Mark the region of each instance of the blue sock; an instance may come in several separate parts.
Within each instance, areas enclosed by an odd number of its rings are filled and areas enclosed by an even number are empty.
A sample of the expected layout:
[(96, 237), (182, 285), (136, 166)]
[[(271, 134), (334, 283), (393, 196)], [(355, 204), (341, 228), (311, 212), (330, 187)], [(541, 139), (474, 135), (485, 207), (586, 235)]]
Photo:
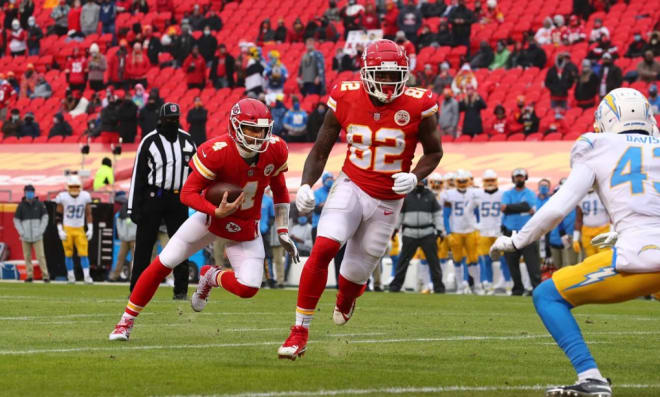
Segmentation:
[(543, 322), (545, 326), (559, 346), (564, 352), (570, 360), (575, 370), (578, 374), (588, 370), (597, 368), (595, 361), (588, 348), (585, 342), (578, 325), (571, 313), (572, 305), (563, 298), (559, 293), (552, 279), (543, 282), (533, 291), (533, 299), (536, 310)]
[(490, 283), (494, 282), (493, 281), (492, 260), (490, 256), (485, 254), (484, 259), (484, 266), (486, 273), (486, 280)]
[(80, 260), (81, 266), (83, 269), (88, 269), (90, 265), (89, 262), (88, 256), (80, 256)]
[(393, 278), (396, 274), (396, 268), (399, 256), (397, 255), (393, 255), (395, 256), (390, 256), (391, 260), (392, 260), (391, 275)]
[(65, 257), (65, 264), (67, 271), (67, 272), (72, 271), (73, 271), (74, 267), (73, 257)]
[(507, 283), (511, 281), (511, 277), (508, 265), (504, 256), (501, 256), (500, 261), (500, 265), (501, 269), (504, 279)]
[(463, 278), (466, 283), (470, 282), (469, 281), (469, 277), (468, 266), (472, 265), (470, 264), (465, 265), (465, 260), (464, 258), (461, 262), (463, 267)]

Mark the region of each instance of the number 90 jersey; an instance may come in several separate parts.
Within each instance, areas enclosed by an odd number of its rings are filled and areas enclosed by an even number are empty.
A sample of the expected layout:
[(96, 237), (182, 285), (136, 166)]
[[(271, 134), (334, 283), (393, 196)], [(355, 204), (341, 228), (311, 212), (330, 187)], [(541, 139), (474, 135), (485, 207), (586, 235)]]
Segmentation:
[(287, 166), (288, 150), (286, 143), (278, 137), (273, 136), (266, 151), (258, 154), (258, 159), (256, 164), (249, 165), (240, 155), (235, 143), (229, 135), (208, 140), (200, 146), (190, 162), (191, 169), (209, 181), (209, 185), (218, 182), (230, 183), (242, 188), (244, 193), (244, 201), (239, 210), (224, 218), (217, 218), (213, 216), (209, 231), (221, 237), (236, 241), (250, 241), (258, 236), (258, 224), (261, 214), (261, 204), (265, 188), (270, 185), (271, 180), (288, 170)]
[(55, 203), (62, 205), (63, 209), (63, 225), (69, 227), (83, 227), (85, 222), (85, 213), (86, 205), (92, 202), (90, 194), (85, 191), (80, 191), (79, 195), (75, 197), (71, 196), (67, 191), (58, 194), (55, 199)]
[(343, 172), (366, 193), (375, 198), (385, 200), (392, 200), (404, 198), (392, 191), (393, 182), (392, 175), (399, 172), (409, 172), (418, 139), (418, 129), (422, 118), (434, 115), (439, 109), (431, 91), (418, 88), (407, 88), (403, 94), (390, 103), (379, 106), (375, 106), (359, 81), (344, 81), (334, 87), (327, 102), (328, 106), (333, 110), (340, 124), (346, 132), (348, 147), (347, 155), (343, 167)]

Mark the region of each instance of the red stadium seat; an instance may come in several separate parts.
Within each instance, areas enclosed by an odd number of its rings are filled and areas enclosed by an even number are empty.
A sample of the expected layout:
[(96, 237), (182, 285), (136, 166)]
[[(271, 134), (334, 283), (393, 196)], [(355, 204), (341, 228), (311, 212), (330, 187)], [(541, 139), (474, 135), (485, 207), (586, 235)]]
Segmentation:
[(553, 141), (560, 140), (562, 139), (562, 135), (559, 133), (548, 133), (550, 134), (546, 134), (543, 138), (544, 141)]
[(462, 135), (457, 138), (456, 138), (454, 142), (459, 143), (471, 142), (472, 141), (472, 137), (468, 135)]
[(544, 136), (540, 133), (535, 133), (528, 135), (525, 139), (525, 141), (541, 141), (543, 137)]
[(454, 137), (450, 135), (443, 135), (441, 138), (442, 143), (449, 143), (454, 142)]
[(14, 144), (19, 142), (19, 140), (18, 138), (14, 136), (10, 136), (3, 139), (2, 143), (5, 144)]
[(483, 133), (474, 137), (472, 140), (472, 142), (485, 142), (489, 141), (490, 136), (487, 134)]
[(507, 135), (503, 134), (498, 134), (496, 135), (491, 135), (489, 141), (492, 142), (499, 142), (506, 141), (507, 139)]
[(508, 136), (507, 141), (524, 141), (525, 139), (525, 135), (521, 133), (517, 133)]

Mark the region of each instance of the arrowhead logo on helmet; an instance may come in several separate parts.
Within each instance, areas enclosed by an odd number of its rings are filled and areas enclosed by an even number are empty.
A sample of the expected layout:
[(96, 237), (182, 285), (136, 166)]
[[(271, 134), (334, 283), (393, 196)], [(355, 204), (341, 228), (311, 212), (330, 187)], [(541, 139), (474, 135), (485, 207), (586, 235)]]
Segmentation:
[[(229, 121), (229, 129), (230, 137), (236, 142), (239, 147), (246, 151), (261, 153), (265, 152), (271, 142), (273, 121), (270, 111), (266, 105), (255, 99), (247, 98), (239, 101), (232, 108)], [(247, 135), (245, 130), (249, 131)]]
[(381, 102), (386, 103), (390, 103), (404, 93), (409, 75), (409, 67), (408, 58), (402, 48), (391, 40), (377, 40), (366, 47), (363, 53), (362, 62), (363, 64), (360, 70), (360, 74), (363, 85), (367, 93)]

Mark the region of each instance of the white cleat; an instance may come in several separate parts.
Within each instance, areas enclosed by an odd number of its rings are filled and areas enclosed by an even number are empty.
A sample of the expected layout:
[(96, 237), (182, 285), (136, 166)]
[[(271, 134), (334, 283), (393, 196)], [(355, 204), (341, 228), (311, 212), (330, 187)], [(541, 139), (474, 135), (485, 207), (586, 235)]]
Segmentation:
[(345, 313), (341, 312), (337, 306), (335, 306), (333, 313), (333, 320), (336, 325), (340, 326), (344, 325), (349, 321), (352, 316), (355, 307), (356, 301), (354, 301), (349, 312)]
[(214, 268), (217, 269), (217, 267), (209, 266), (208, 265), (201, 268), (201, 277), (198, 284), (196, 292), (192, 296), (191, 301), (191, 305), (192, 309), (196, 312), (201, 312), (205, 307), (207, 303), (210, 292), (213, 287), (212, 282), (212, 278), (217, 273), (210, 270)]
[(93, 285), (94, 283), (93, 278), (92, 280), (91, 276), (89, 276), (84, 279), (84, 283), (89, 285)]
[(134, 324), (134, 320), (125, 320), (122, 318), (119, 323), (115, 327), (115, 328), (109, 335), (109, 341), (129, 341), (130, 334)]
[(69, 275), (67, 281), (68, 284), (75, 284), (76, 282), (75, 276), (73, 275)]

